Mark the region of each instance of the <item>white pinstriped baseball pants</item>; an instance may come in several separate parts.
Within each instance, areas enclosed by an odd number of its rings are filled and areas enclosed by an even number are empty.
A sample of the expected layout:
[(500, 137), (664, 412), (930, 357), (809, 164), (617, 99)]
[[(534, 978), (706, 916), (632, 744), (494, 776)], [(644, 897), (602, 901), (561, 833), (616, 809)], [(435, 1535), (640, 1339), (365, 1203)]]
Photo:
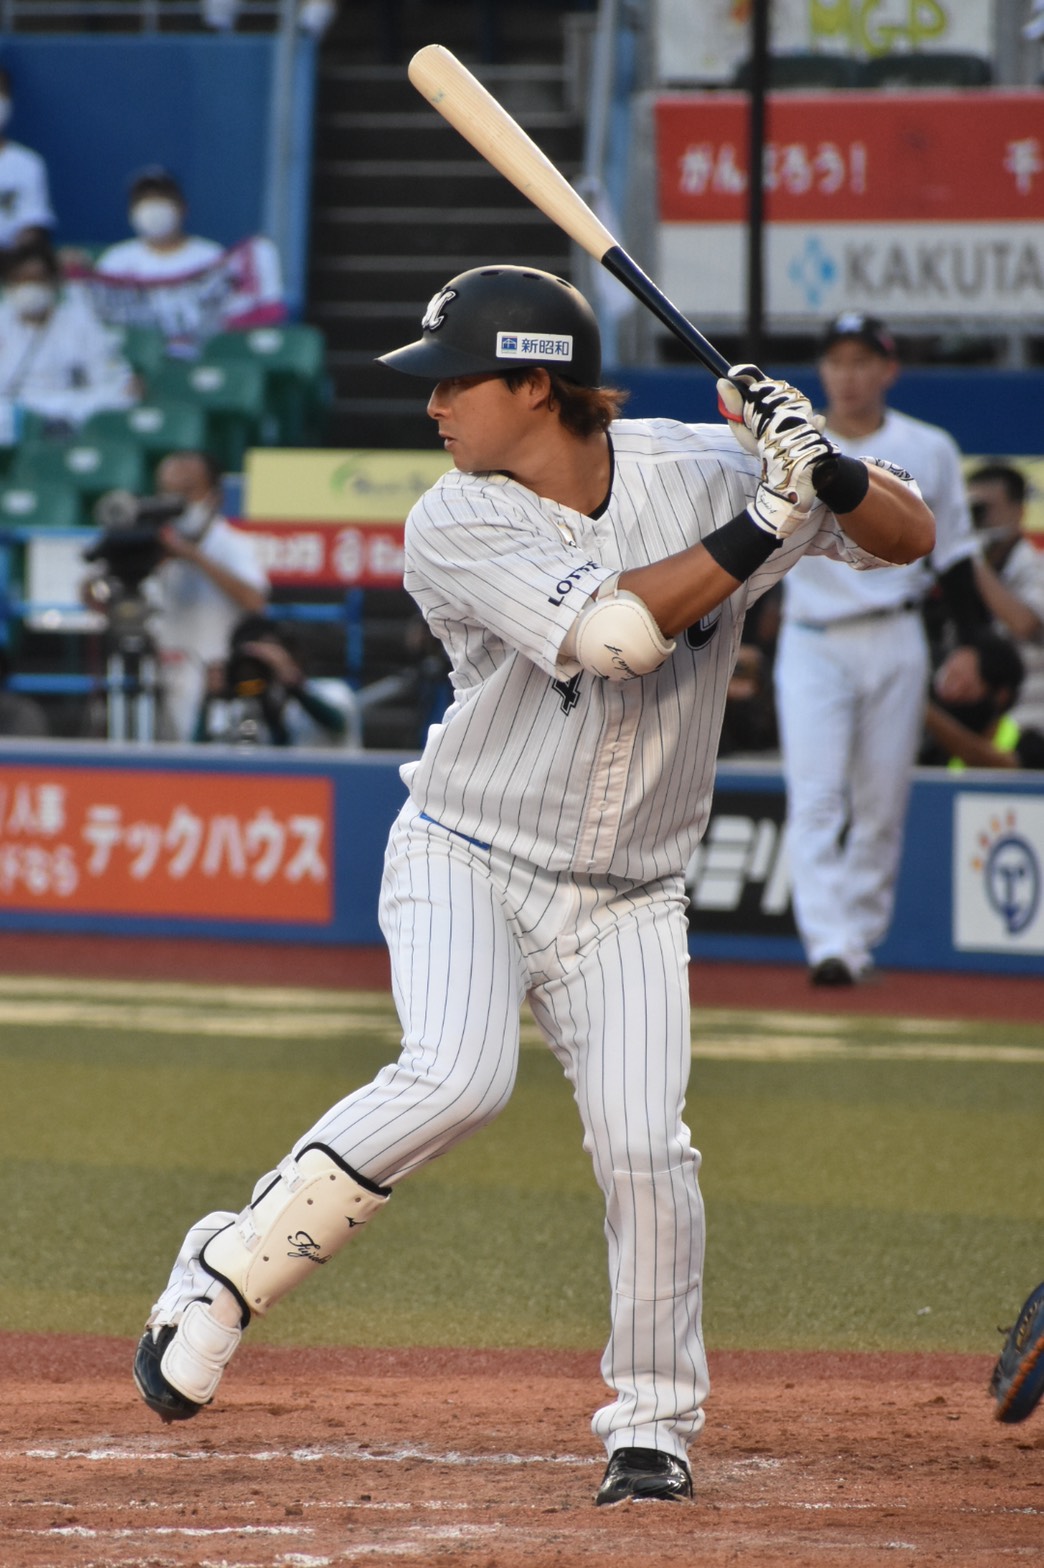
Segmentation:
[(681, 1118), (690, 1058), (685, 900), (680, 878), (638, 888), (604, 878), (572, 880), (484, 849), (426, 820), (409, 804), (391, 831), (381, 896), (380, 921), (392, 955), (393, 989), (404, 1035), (400, 1059), (326, 1113), (297, 1143), (324, 1142), (367, 1179), (389, 1186), (491, 1121), (509, 1100), (517, 1071), (520, 1007), (527, 994), (536, 1020), (573, 1088), (596, 1178), (605, 1198), (611, 1296), (611, 1334), (601, 1366), (615, 1400), (597, 1413), (591, 1426), (610, 1452), (625, 1445), (653, 1447), (682, 1456), (700, 1428), (709, 1384), (701, 1327), (704, 1215), (698, 1180), (700, 1157)]

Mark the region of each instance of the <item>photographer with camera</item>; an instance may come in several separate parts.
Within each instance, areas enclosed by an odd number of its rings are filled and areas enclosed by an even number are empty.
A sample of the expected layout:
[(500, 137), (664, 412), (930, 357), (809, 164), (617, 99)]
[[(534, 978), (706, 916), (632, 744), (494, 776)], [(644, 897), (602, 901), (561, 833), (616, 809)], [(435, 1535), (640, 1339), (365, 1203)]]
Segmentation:
[(210, 665), (225, 660), (234, 628), (244, 615), (262, 615), (268, 602), (268, 582), (249, 536), (232, 528), (220, 511), (220, 471), (206, 452), (185, 451), (166, 456), (156, 472), (156, 497), (139, 499), (116, 492), (100, 501), (95, 514), (106, 530), (84, 558), (103, 562), (103, 571), (85, 586), (86, 602), (106, 613), (119, 643), (121, 613), (129, 607), (146, 627), (146, 637), (158, 660), (161, 710), (154, 738), (185, 743), (195, 738)]
[(196, 737), (198, 741), (239, 745), (311, 746), (361, 748), (361, 717), (356, 697), (346, 680), (306, 676), (297, 650), (266, 617), (248, 616), (234, 630), (227, 663), (210, 666), (207, 692), (201, 709)]

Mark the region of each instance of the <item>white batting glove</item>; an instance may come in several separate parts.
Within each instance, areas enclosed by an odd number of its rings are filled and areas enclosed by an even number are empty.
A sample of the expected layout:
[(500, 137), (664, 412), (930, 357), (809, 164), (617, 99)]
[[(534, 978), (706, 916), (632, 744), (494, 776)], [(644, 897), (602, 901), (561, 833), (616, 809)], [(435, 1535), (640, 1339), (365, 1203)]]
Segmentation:
[(823, 417), (815, 415), (807, 397), (785, 382), (765, 377), (754, 365), (736, 365), (718, 383), (719, 405), (741, 447), (762, 459), (761, 483), (748, 511), (758, 526), (778, 537), (785, 537), (797, 527), (809, 511), (815, 499), (813, 472), (815, 465), (838, 450), (822, 433)]

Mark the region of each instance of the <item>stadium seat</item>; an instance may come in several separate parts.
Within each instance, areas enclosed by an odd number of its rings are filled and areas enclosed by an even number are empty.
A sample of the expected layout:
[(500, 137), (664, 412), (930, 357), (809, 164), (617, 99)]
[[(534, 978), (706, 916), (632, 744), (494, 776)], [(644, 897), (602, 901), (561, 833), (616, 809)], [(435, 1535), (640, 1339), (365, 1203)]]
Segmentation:
[(118, 326), (113, 328), (122, 353), (134, 371), (148, 383), (153, 375), (167, 359), (165, 334), (157, 328), (141, 326)]
[(91, 439), (78, 437), (61, 442), (24, 442), (19, 446), (7, 483), (51, 481), (73, 486), (79, 493), (85, 507), (89, 507), (102, 494), (113, 489), (126, 489), (138, 494), (144, 493), (148, 484), (148, 465), (142, 448), (136, 441)]
[[(856, 86), (859, 82), (860, 63), (853, 58), (837, 54), (801, 52), (773, 55), (769, 56), (767, 82), (770, 89), (836, 89)], [(749, 58), (740, 62), (734, 73), (731, 85), (736, 88), (749, 89), (752, 67)]]
[(321, 330), (308, 324), (261, 327), (216, 335), (206, 343), (203, 353), (204, 362), (224, 364), (255, 362), (264, 368), (266, 380), (266, 412), (274, 419), (274, 428), (265, 431), (267, 443), (293, 446), (320, 444), (324, 436), (328, 386), (325, 368), (326, 340)]
[(925, 50), (921, 52), (883, 55), (864, 61), (859, 70), (859, 86), (869, 88), (970, 87), (991, 85), (993, 78), (992, 63), (983, 56), (962, 52)]
[(82, 434), (89, 439), (132, 440), (138, 443), (145, 453), (151, 475), (165, 455), (175, 451), (200, 450), (207, 448), (207, 413), (196, 403), (157, 400), (140, 403), (130, 409), (95, 413), (84, 425)]
[(63, 482), (43, 480), (36, 482), (7, 481), (0, 486), (0, 527), (45, 526), (64, 528), (83, 526), (85, 522), (83, 499), (77, 487)]
[(207, 448), (225, 472), (242, 471), (244, 454), (249, 446), (260, 442), (265, 414), (265, 372), (259, 364), (248, 361), (221, 363), (203, 360), (192, 362), (168, 360), (150, 380), (150, 395), (158, 399), (193, 403), (205, 411), (207, 422)]

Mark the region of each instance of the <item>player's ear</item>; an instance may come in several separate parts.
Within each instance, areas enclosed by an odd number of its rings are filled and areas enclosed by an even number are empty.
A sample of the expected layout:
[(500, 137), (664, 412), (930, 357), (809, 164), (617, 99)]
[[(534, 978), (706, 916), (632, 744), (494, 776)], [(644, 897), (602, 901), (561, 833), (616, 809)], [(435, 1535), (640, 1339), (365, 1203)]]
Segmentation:
[(527, 406), (535, 409), (543, 405), (547, 407), (549, 411), (554, 409), (555, 403), (550, 375), (546, 368), (541, 366), (526, 367), (514, 389), (525, 398)]

